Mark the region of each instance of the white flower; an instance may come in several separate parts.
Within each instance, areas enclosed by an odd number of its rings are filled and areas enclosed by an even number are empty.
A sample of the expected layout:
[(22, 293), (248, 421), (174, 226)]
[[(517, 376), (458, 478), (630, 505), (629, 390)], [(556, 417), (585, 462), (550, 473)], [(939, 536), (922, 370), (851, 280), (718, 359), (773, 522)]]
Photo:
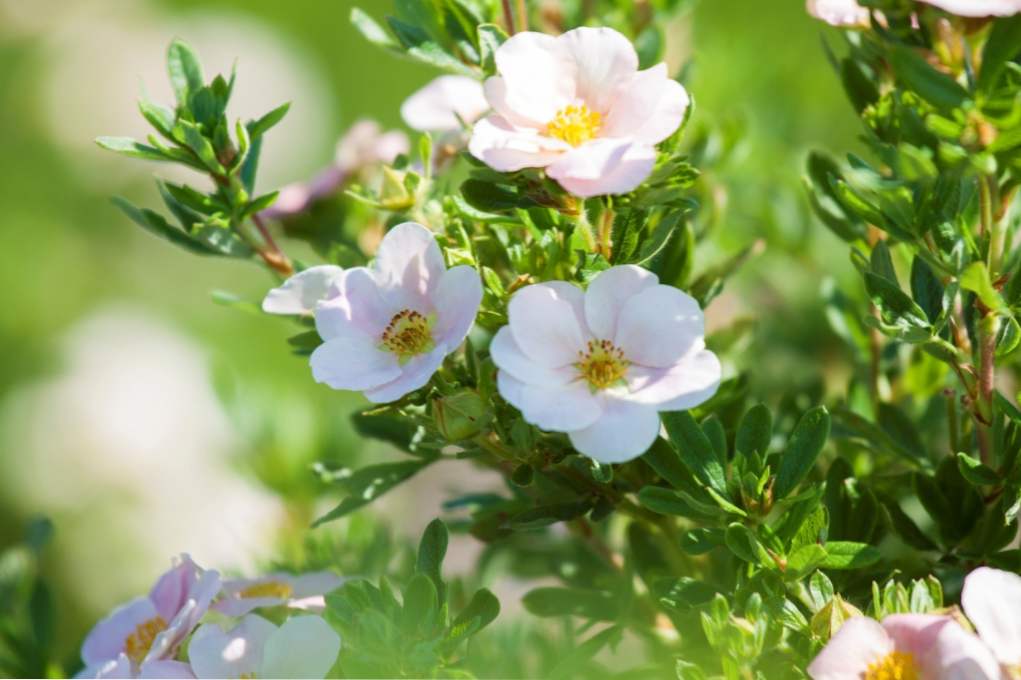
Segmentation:
[(470, 125), (480, 118), (489, 108), (482, 86), (476, 79), (465, 76), (445, 75), (436, 78), (407, 98), (401, 106), (401, 115), (406, 124), (413, 129), (425, 132), (456, 132), (462, 128), (462, 121)]
[(522, 412), (525, 420), (545, 430), (567, 432), (575, 449), (603, 463), (624, 462), (642, 454), (653, 442), (660, 431), (659, 411), (690, 409), (713, 396), (721, 379), (721, 366), (716, 356), (705, 348), (703, 314), (694, 298), (673, 287), (659, 284), (656, 275), (635, 265), (615, 266), (597, 275), (585, 293), (571, 283), (557, 281), (526, 286), (515, 294), (508, 305), (509, 324), (497, 332), (489, 352), (498, 368), (499, 394)]
[(966, 17), (1007, 16), (1021, 13), (1021, 0), (919, 0), (956, 15)]
[(998, 660), (1014, 674), (1009, 677), (1021, 677), (1021, 577), (1013, 573), (981, 566), (966, 577), (961, 597), (962, 607), (983, 641), (989, 646)]
[(446, 356), (459, 346), (471, 328), (482, 297), (482, 287), (478, 272), (464, 265), (446, 269), (443, 256), (431, 232), (424, 226), (409, 222), (394, 227), (382, 240), (372, 267), (360, 267), (346, 270), (333, 285), (337, 294), (319, 303), (315, 310), (316, 329), (325, 342), (313, 352), (310, 362), (314, 379), (335, 389), (363, 391), (368, 399), (376, 403), (393, 401), (425, 385)]
[(334, 265), (321, 265), (306, 269), (290, 277), (280, 286), (269, 291), (263, 301), (262, 308), (265, 313), (291, 315), (312, 314), (318, 302), (327, 298), (336, 291), (335, 286), (343, 274), (343, 269)]
[(290, 618), (279, 627), (264, 618), (251, 614), (244, 617), (237, 626), (226, 632), (217, 624), (205, 624), (197, 630), (188, 647), (189, 661), (196, 678), (324, 678), (336, 661), (340, 646), (340, 637), (321, 617), (310, 615)]
[(556, 37), (534, 32), (517, 33), (498, 48), (495, 59), (499, 75), (485, 81), (485, 94), (495, 113), (475, 124), (469, 149), (473, 155), (498, 171), (510, 172), (528, 168), (546, 168), (546, 173), (572, 194), (583, 197), (630, 192), (646, 179), (655, 164), (655, 146), (679, 128), (690, 100), (683, 86), (669, 78), (665, 63), (638, 72), (638, 57), (630, 41), (613, 29), (582, 27)]
[(806, 10), (812, 16), (835, 26), (869, 26), (869, 10), (863, 7), (855, 0), (806, 0)]
[(387, 164), (392, 163), (399, 155), (408, 153), (410, 145), (407, 135), (398, 130), (384, 131), (377, 121), (369, 119), (359, 119), (348, 130), (337, 143), (335, 154), (335, 166), (347, 176), (366, 166), (382, 163)]
[(277, 573), (254, 579), (225, 580), (222, 585), (222, 598), (212, 606), (213, 609), (229, 616), (237, 617), (247, 614), (255, 609), (281, 606), (308, 611), (321, 612), (325, 607), (325, 595), (340, 586), (343, 580), (331, 571), (319, 571), (296, 575)]

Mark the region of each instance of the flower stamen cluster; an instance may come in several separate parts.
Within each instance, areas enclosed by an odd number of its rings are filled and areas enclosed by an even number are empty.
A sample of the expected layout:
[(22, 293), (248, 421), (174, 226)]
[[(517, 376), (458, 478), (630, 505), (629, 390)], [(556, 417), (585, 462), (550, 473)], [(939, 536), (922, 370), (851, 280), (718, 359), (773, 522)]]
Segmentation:
[(267, 598), (265, 597), (285, 599), (291, 598), (294, 593), (294, 589), (291, 585), (277, 581), (265, 581), (267, 582), (257, 583), (241, 590), (237, 595), (242, 598)]
[(588, 383), (593, 393), (621, 384), (625, 378), (628, 367), (632, 364), (625, 357), (622, 349), (618, 348), (610, 340), (590, 340), (587, 345), (587, 351), (578, 351), (579, 361), (575, 365), (581, 375)]
[(602, 126), (602, 116), (600, 112), (591, 110), (585, 103), (579, 105), (571, 104), (558, 111), (555, 116), (547, 125), (545, 131), (547, 135), (562, 140), (573, 147), (577, 147), (595, 138)]
[(869, 664), (864, 676), (865, 680), (919, 680), (918, 666), (912, 653), (900, 651), (894, 651), (877, 661)]
[(124, 641), (124, 652), (129, 659), (136, 664), (141, 664), (152, 647), (156, 637), (168, 627), (167, 621), (161, 616), (158, 615), (137, 625), (133, 632)]
[(404, 309), (394, 315), (386, 328), (382, 333), (380, 343), (382, 348), (395, 354), (401, 360), (406, 360), (429, 351), (435, 346), (431, 331), (431, 325), (430, 319), (415, 310)]

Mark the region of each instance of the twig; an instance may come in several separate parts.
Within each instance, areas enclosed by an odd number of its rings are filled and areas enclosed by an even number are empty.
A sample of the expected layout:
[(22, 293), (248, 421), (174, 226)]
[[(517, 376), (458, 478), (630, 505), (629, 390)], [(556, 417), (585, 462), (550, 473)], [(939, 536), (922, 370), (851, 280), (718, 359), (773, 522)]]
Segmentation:
[(510, 0), (502, 0), (502, 6), (504, 22), (505, 23), (508, 34), (513, 35), (516, 33), (513, 12), (511, 6)]

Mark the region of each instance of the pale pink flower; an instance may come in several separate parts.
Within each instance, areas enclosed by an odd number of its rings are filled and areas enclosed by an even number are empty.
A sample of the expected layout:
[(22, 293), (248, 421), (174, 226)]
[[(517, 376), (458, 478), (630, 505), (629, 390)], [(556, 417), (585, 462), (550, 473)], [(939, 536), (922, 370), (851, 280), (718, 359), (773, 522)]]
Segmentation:
[(964, 17), (1008, 16), (1021, 13), (1021, 0), (918, 0), (939, 8), (949, 13)]
[(317, 612), (323, 611), (325, 607), (325, 595), (340, 586), (344, 582), (339, 576), (329, 571), (319, 571), (296, 575), (281, 573), (276, 573), (253, 579), (228, 580), (223, 582), (222, 598), (212, 605), (212, 609), (232, 617), (242, 616), (258, 608), (285, 606), (289, 608)]
[(806, 10), (812, 16), (834, 26), (842, 27), (849, 26), (869, 26), (869, 10), (863, 7), (855, 0), (806, 0)]
[(604, 463), (624, 462), (640, 455), (654, 442), (660, 430), (659, 411), (691, 409), (714, 395), (721, 378), (721, 364), (715, 355), (704, 347), (704, 316), (695, 299), (673, 287), (659, 284), (656, 275), (635, 265), (622, 265), (600, 272), (585, 292), (571, 283), (556, 281), (526, 286), (513, 295), (508, 308), (509, 324), (498, 331), (489, 350), (498, 369), (499, 394), (521, 411), (525, 420), (544, 430), (566, 432), (576, 450)]
[(1006, 668), (1013, 678), (1021, 678), (1021, 577), (1013, 573), (981, 566), (966, 577), (961, 597), (962, 607), (981, 638), (989, 647), (1002, 665)]
[(846, 621), (830, 641), (808, 667), (807, 671), (812, 680), (870, 680), (882, 678), (898, 678), (922, 680), (998, 680), (1000, 675), (996, 660), (982, 642), (950, 617), (925, 614), (898, 614), (886, 617), (881, 623), (866, 617), (854, 617)]
[(655, 145), (673, 134), (682, 123), (690, 100), (684, 88), (669, 77), (665, 63), (639, 72), (636, 50), (624, 36), (613, 29), (581, 27), (556, 37), (531, 31), (516, 34), (500, 46), (494, 55), (499, 75), (487, 79), (484, 85), (487, 99), (495, 113), (476, 123), (468, 149), (474, 156), (498, 171), (511, 172), (527, 168), (542, 168), (567, 191), (581, 197), (630, 192), (648, 177), (656, 161)]
[(463, 124), (471, 125), (489, 109), (489, 105), (480, 82), (472, 77), (453, 75), (444, 75), (436, 78), (407, 98), (401, 106), (401, 116), (405, 123), (412, 129), (424, 132), (456, 132), (461, 130)]
[(262, 308), (265, 313), (287, 315), (309, 315), (313, 313), (318, 302), (327, 299), (343, 274), (343, 269), (335, 265), (321, 265), (308, 268), (290, 277), (280, 286), (269, 291), (263, 301)]
[(362, 391), (373, 403), (393, 401), (425, 385), (447, 355), (456, 350), (471, 328), (482, 297), (481, 280), (476, 269), (463, 265), (447, 269), (441, 252), (432, 232), (420, 224), (409, 222), (394, 227), (384, 237), (371, 267), (359, 267), (346, 270), (334, 285), (336, 294), (318, 304), (315, 311), (316, 327), (324, 343), (313, 352), (310, 362), (314, 379), (335, 389)]

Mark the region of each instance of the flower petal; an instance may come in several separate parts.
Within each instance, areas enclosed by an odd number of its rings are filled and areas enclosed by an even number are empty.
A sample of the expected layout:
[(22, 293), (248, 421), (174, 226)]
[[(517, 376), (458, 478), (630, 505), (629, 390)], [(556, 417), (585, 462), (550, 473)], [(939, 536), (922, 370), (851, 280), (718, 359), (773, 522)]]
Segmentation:
[(547, 174), (569, 192), (580, 197), (628, 193), (639, 186), (650, 174), (655, 164), (656, 152), (652, 146), (619, 139), (599, 139), (578, 147), (561, 156), (547, 168)]
[(453, 351), (464, 340), (474, 323), (483, 295), (481, 280), (478, 272), (470, 266), (460, 265), (447, 270), (442, 276), (431, 297), (437, 316), (437, 322), (433, 330), (434, 341), (444, 344), (448, 351)]
[(935, 655), (930, 655), (941, 680), (1000, 680), (1001, 676), (1000, 665), (988, 646), (975, 635), (967, 631), (954, 620), (941, 627), (937, 638)]
[(600, 418), (601, 408), (598, 400), (585, 383), (578, 381), (555, 387), (542, 387), (526, 384), (504, 371), (500, 371), (497, 375), (499, 392), (504, 399), (520, 410), (525, 420), (543, 430), (559, 432), (571, 432), (589, 427)]
[(160, 660), (145, 663), (141, 665), (139, 677), (144, 680), (194, 678), (196, 677), (188, 664), (179, 661), (167, 660)]
[(123, 650), (126, 638), (133, 633), (137, 626), (157, 616), (158, 611), (149, 597), (140, 596), (116, 608), (107, 616), (96, 624), (86, 637), (81, 650), (82, 661), (88, 666), (105, 663), (116, 659)]
[(326, 595), (343, 584), (344, 579), (332, 571), (323, 570), (301, 574), (290, 579), (293, 590), (292, 598), (299, 599), (317, 595)]
[(585, 102), (592, 110), (606, 112), (618, 86), (633, 76), (638, 68), (638, 56), (632, 43), (618, 31), (608, 28), (579, 27), (562, 34), (557, 39), (576, 64), (576, 96)]
[(378, 274), (378, 280), (385, 287), (395, 287), (417, 292), (424, 297), (431, 288), (435, 286), (446, 269), (443, 256), (432, 232), (427, 228), (415, 222), (405, 222), (394, 227), (385, 235), (377, 251), (373, 268)]
[(315, 307), (315, 320), (317, 332), (325, 340), (361, 333), (378, 339), (392, 318), (401, 308), (397, 308), (384, 297), (375, 273), (364, 266), (347, 270), (338, 282), (339, 292), (337, 296), (321, 302)]
[(520, 32), (509, 38), (497, 50), (494, 56), (498, 73), (503, 82), (501, 99), (490, 102), (498, 112), (506, 112), (516, 117), (534, 122), (538, 128), (550, 121), (560, 109), (574, 102), (576, 95), (575, 83), (576, 65), (560, 40), (552, 36), (535, 32)]
[(448, 351), (445, 347), (439, 346), (430, 352), (413, 357), (399, 368), (400, 374), (390, 381), (366, 390), (364, 394), (366, 398), (375, 403), (386, 403), (394, 401), (413, 391), (425, 386), (442, 363)]
[(174, 559), (173, 566), (159, 578), (150, 591), (149, 596), (159, 613), (166, 621), (170, 621), (187, 602), (198, 581), (200, 569), (186, 553)]
[(563, 368), (550, 368), (537, 362), (523, 352), (517, 344), (509, 326), (504, 326), (498, 330), (489, 347), (490, 356), (501, 372), (509, 374), (520, 382), (537, 387), (562, 387), (578, 376), (573, 367)]
[(722, 369), (719, 359), (712, 351), (701, 349), (687, 355), (676, 364), (667, 368), (650, 368), (642, 366), (631, 366), (626, 376), (630, 393), (627, 398), (632, 401), (654, 405), (661, 411), (687, 410), (702, 404), (715, 394), (721, 381)]
[(320, 617), (313, 615), (293, 617), (284, 622), (268, 639), (263, 650), (263, 660), (257, 677), (276, 678), (324, 678), (336, 661), (340, 648), (341, 640), (335, 631)]
[(309, 268), (290, 277), (280, 286), (269, 291), (263, 301), (262, 308), (265, 313), (290, 315), (311, 314), (315, 309), (316, 303), (327, 298), (331, 290), (343, 273), (342, 268), (332, 265), (324, 265)]
[[(911, 653), (918, 662), (928, 667), (935, 658), (933, 655), (941, 629), (948, 624), (954, 623), (952, 619), (946, 616), (927, 614), (896, 614), (888, 616), (882, 620), (882, 626), (893, 641), (896, 649), (900, 651)], [(929, 677), (924, 672), (922, 677)]]
[(121, 653), (114, 658), (100, 663), (88, 665), (77, 674), (74, 678), (116, 679), (127, 678), (133, 678), (133, 673), (132, 664), (129, 658), (125, 654)]
[(198, 628), (188, 646), (189, 661), (197, 678), (229, 678), (252, 677), (259, 671), (265, 645), (277, 629), (271, 622), (257, 615), (247, 615), (232, 630), (224, 631), (218, 624), (205, 624)]
[(635, 265), (618, 265), (601, 272), (591, 281), (585, 294), (584, 305), (587, 324), (594, 336), (600, 339), (611, 339), (616, 336), (617, 320), (622, 309), (626, 306), (627, 300), (638, 292), (658, 283), (658, 277), (650, 271)]
[(955, 15), (967, 17), (1008, 16), (1021, 13), (1021, 0), (920, 0)]
[(518, 347), (534, 361), (549, 368), (563, 367), (578, 361), (578, 352), (584, 349), (588, 338), (584, 322), (584, 294), (579, 288), (564, 282), (549, 282), (526, 286), (515, 293), (508, 305), (509, 324)]
[(966, 577), (961, 597), (962, 607), (983, 640), (993, 651), (1001, 663), (1011, 666), (1021, 665), (1021, 577), (1013, 573), (981, 566)]
[(703, 314), (695, 299), (673, 286), (657, 285), (645, 289), (632, 296), (618, 318), (617, 331), (614, 342), (631, 362), (650, 367), (670, 367), (703, 342), (704, 326)]
[(479, 121), (474, 125), (468, 149), (472, 155), (494, 169), (503, 172), (513, 172), (526, 168), (546, 167), (572, 148), (560, 139), (544, 136), (534, 129), (518, 128), (505, 118), (499, 115), (491, 115)]
[(401, 376), (401, 369), (394, 354), (379, 349), (374, 340), (366, 336), (334, 337), (315, 349), (310, 358), (310, 364), (315, 382), (324, 383), (334, 389), (361, 391), (378, 387)]
[(650, 145), (659, 143), (675, 132), (682, 123), (691, 99), (682, 85), (668, 76), (666, 64), (661, 64), (636, 73), (618, 88), (601, 133), (605, 137), (629, 138), (635, 141)]
[(870, 664), (885, 657), (894, 650), (893, 642), (882, 625), (873, 619), (861, 616), (848, 619), (809, 665), (806, 672), (814, 680), (860, 680)]
[(813, 17), (835, 26), (841, 27), (846, 26), (869, 26), (869, 10), (863, 7), (855, 0), (806, 0), (806, 11)]
[(444, 75), (436, 78), (414, 93), (403, 102), (400, 110), (403, 121), (411, 128), (420, 131), (440, 132), (457, 131), (461, 129), (462, 121), (470, 125), (489, 109), (489, 104), (483, 91), (483, 86), (478, 80), (466, 76)]
[(221, 591), (221, 580), (218, 572), (214, 570), (205, 570), (199, 577), (197, 582), (188, 594), (188, 598), (164, 630), (157, 635), (144, 659), (144, 663), (173, 658), (181, 644), (192, 632), (209, 609), (213, 599)]
[(568, 433), (573, 446), (580, 452), (602, 463), (622, 463), (633, 459), (641, 455), (652, 445), (659, 433), (660, 421), (656, 408), (619, 399), (612, 395), (604, 394), (601, 398), (603, 406), (601, 414), (593, 424), (586, 428)]

